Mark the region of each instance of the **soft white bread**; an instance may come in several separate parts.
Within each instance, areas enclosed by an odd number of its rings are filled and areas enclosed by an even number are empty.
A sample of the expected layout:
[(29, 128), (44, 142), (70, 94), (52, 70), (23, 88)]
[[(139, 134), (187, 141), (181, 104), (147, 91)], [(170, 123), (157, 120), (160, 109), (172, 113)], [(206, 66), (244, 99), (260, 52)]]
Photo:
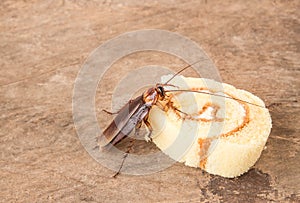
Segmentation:
[[(203, 78), (186, 78), (182, 76), (177, 76), (172, 80), (171, 84), (178, 87), (166, 86), (167, 93), (167, 97), (164, 101), (160, 101), (157, 106), (153, 106), (149, 116), (149, 120), (153, 129), (153, 141), (161, 150), (172, 158), (178, 161), (183, 162), (188, 166), (199, 167), (210, 173), (226, 177), (236, 177), (248, 171), (255, 163), (258, 159), (265, 145), (271, 129), (271, 118), (268, 110), (265, 106), (263, 101), (249, 92), (237, 89), (230, 85)], [(166, 82), (171, 76), (167, 75), (162, 77), (162, 83)], [(172, 91), (170, 90), (192, 90), (196, 92), (178, 91)], [(220, 96), (213, 96), (209, 94), (216, 94)]]

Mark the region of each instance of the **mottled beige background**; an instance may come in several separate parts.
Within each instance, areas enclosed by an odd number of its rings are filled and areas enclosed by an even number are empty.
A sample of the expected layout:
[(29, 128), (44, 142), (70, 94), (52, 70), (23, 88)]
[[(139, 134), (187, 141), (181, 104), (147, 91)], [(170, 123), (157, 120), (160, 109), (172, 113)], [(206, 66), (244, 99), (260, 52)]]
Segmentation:
[[(0, 147), (1, 151), (0, 170), (0, 202), (108, 202), (113, 201), (152, 202), (156, 201), (165, 202), (231, 201), (235, 202), (244, 200), (252, 202), (279, 201), (300, 201), (300, 165), (299, 150), (300, 106), (299, 102), (300, 76), (300, 28), (299, 1), (211, 1), (197, 0), (183, 1), (167, 0), (162, 3), (157, 1), (87, 1), (81, 0), (43, 1), (29, 0), (25, 1), (4, 0), (0, 2), (0, 129)], [(178, 163), (168, 169), (152, 175), (142, 176), (120, 175), (116, 180), (109, 177), (114, 173), (105, 168), (92, 159), (79, 142), (72, 119), (72, 94), (74, 81), (81, 66), (89, 54), (103, 42), (125, 32), (145, 28), (163, 29), (179, 33), (199, 43), (213, 60), (219, 69), (223, 81), (254, 93), (263, 99), (270, 108), (273, 124), (272, 132), (267, 143), (267, 148), (251, 171), (239, 178), (227, 179), (207, 174), (198, 169), (190, 168)], [(109, 109), (112, 92), (119, 79), (129, 71), (141, 66), (152, 64), (160, 64), (177, 70), (185, 64), (175, 57), (155, 52), (145, 52), (131, 55), (117, 62), (105, 76), (105, 80), (98, 87), (96, 102), (99, 122), (103, 127), (108, 117), (99, 111), (103, 108)], [(187, 71), (184, 75), (194, 75), (191, 71)]]

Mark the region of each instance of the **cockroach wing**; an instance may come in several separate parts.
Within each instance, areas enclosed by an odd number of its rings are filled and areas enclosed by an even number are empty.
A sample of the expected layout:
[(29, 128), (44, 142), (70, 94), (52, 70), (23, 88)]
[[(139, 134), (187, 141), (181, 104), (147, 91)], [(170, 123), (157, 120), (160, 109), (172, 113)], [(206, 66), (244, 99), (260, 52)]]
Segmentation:
[[(98, 143), (101, 148), (106, 146), (110, 143), (115, 144), (116, 143), (116, 139), (113, 143), (111, 142), (121, 133), (123, 133), (121, 131), (127, 124), (130, 119), (135, 113), (144, 103), (141, 95), (133, 100), (129, 101), (126, 105), (122, 107), (118, 114), (105, 130), (104, 129), (103, 134), (98, 137)], [(124, 135), (120, 137), (124, 137), (127, 135)]]

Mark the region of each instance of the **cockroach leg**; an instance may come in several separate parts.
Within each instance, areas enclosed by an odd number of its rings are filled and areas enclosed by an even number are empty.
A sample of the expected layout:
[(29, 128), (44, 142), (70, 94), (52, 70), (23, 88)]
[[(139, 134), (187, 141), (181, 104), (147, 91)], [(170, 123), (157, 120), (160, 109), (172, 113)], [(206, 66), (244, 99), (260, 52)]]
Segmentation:
[(120, 111), (120, 110), (116, 112), (111, 112), (104, 109), (102, 109), (102, 111), (110, 115), (114, 115), (119, 113)]
[[(116, 178), (118, 174), (120, 174), (122, 168), (124, 164), (125, 160), (129, 154), (133, 149), (133, 147), (135, 139), (131, 139), (133, 140), (130, 140), (129, 146), (128, 146), (126, 151), (124, 155), (120, 166), (118, 170), (118, 171), (111, 177)], [(138, 137), (139, 136), (140, 128), (142, 124), (142, 122), (139, 122), (135, 127), (135, 137)]]
[[(111, 112), (105, 109), (102, 109), (102, 111), (110, 115), (120, 114), (118, 113), (120, 113), (121, 109), (116, 112)], [(128, 103), (132, 103), (133, 101), (131, 98), (128, 102)]]
[[(120, 166), (118, 170), (112, 177), (115, 178), (120, 174), (121, 170), (123, 167), (125, 160), (131, 151), (132, 151), (134, 143), (135, 140), (133, 139), (131, 139), (128, 147), (127, 148), (127, 149), (124, 155)], [(135, 134), (139, 133), (139, 129), (140, 128), (136, 129)]]
[(178, 112), (183, 114), (185, 116), (181, 118), (183, 119), (183, 120), (187, 118), (188, 117), (190, 117), (190, 114), (187, 113), (182, 111), (179, 109), (173, 106), (172, 108), (176, 111), (178, 111)]
[(165, 111), (165, 106), (161, 103), (158, 101), (157, 100), (156, 106), (163, 111)]
[(135, 127), (135, 133), (136, 131), (135, 136), (138, 136), (140, 128), (141, 128), (142, 124), (142, 122), (138, 122)]
[(149, 131), (149, 132), (145, 137), (145, 138), (147, 142), (150, 141), (152, 142), (152, 137), (151, 137), (153, 130), (152, 126), (151, 125), (148, 120), (148, 116), (143, 119), (145, 120), (143, 120)]
[(125, 153), (122, 160), (121, 164), (118, 170), (112, 177), (115, 178), (119, 175), (124, 163), (126, 158), (127, 158), (128, 154), (129, 153)]

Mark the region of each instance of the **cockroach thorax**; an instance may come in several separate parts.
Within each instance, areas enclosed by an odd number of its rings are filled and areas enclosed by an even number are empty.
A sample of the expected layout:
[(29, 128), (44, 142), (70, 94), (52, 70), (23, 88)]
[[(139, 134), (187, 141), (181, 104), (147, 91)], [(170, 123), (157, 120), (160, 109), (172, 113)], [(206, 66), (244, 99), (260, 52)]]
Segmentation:
[(146, 105), (150, 106), (154, 105), (157, 101), (160, 95), (160, 93), (159, 93), (157, 88), (155, 87), (151, 88), (149, 88), (145, 93), (144, 91), (143, 97), (143, 101), (144, 101)]

